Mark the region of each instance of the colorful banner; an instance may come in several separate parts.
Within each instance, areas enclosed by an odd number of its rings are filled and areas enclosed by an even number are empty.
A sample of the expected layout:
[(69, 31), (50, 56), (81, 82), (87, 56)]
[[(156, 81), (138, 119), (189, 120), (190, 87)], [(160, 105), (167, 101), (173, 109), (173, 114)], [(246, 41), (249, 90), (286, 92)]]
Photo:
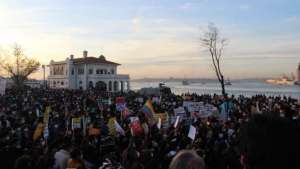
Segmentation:
[(116, 110), (118, 111), (122, 111), (126, 108), (126, 104), (125, 97), (117, 97), (116, 100)]
[(153, 108), (151, 100), (147, 100), (142, 109), (143, 112), (147, 118), (153, 118), (153, 117), (155, 113)]
[(144, 134), (144, 130), (141, 125), (140, 122), (139, 118), (137, 117), (131, 117), (130, 120), (131, 122), (129, 126), (132, 134), (132, 136), (142, 136)]

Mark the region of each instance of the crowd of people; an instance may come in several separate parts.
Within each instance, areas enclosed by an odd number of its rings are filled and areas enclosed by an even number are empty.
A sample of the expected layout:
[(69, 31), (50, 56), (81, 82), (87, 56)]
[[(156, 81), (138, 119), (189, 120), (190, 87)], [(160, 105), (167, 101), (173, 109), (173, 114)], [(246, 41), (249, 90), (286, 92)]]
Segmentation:
[[(217, 95), (205, 95), (189, 94), (177, 95), (170, 93), (163, 93), (159, 96), (143, 95), (133, 91), (126, 93), (110, 93), (92, 90), (83, 91), (77, 90), (29, 89), (21, 95), (16, 94), (14, 90), (8, 90), (5, 95), (0, 96), (0, 144), (1, 164), (4, 168), (27, 169), (64, 169), (68, 168), (87, 169), (110, 168), (123, 169), (154, 169), (181, 168), (180, 166), (187, 166), (188, 159), (193, 157), (195, 165), (202, 168), (213, 169), (270, 168), (270, 166), (282, 168), (290, 168), (299, 157), (299, 148), (300, 104), (296, 99), (284, 97), (269, 97), (261, 95), (251, 97), (235, 96), (221, 97)], [(204, 102), (215, 106), (218, 112), (206, 118), (194, 116), (186, 109), (186, 119), (182, 118), (176, 125), (177, 121), (171, 120), (175, 116), (174, 109), (182, 106), (184, 101)], [(168, 120), (163, 121), (160, 127), (156, 118), (153, 124), (143, 109), (147, 100), (151, 100), (154, 97), (160, 99), (152, 102), (153, 112), (167, 115)], [(221, 110), (221, 106), (224, 102), (228, 103), (226, 110), (227, 114), (226, 119), (217, 117)], [(116, 99), (121, 97), (125, 99), (125, 108), (118, 108)], [(190, 125), (196, 127), (196, 134), (194, 138), (189, 137)], [(138, 117), (138, 126), (133, 125), (132, 117)], [(81, 119), (76, 124), (74, 119)], [(182, 150), (192, 152), (185, 154)], [(116, 128), (116, 123), (121, 128)], [(275, 165), (269, 165), (270, 161)]]

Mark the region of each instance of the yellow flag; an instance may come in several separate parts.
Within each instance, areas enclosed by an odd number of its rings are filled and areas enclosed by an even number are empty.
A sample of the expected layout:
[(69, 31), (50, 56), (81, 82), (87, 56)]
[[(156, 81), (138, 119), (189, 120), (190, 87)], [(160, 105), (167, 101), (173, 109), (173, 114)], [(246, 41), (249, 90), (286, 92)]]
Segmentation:
[(108, 126), (110, 134), (112, 135), (116, 135), (115, 122), (113, 122), (117, 119), (115, 117), (111, 117), (108, 122)]
[(33, 136), (33, 140), (35, 141), (42, 136), (43, 128), (44, 127), (43, 123), (38, 123), (38, 124), (34, 132)]

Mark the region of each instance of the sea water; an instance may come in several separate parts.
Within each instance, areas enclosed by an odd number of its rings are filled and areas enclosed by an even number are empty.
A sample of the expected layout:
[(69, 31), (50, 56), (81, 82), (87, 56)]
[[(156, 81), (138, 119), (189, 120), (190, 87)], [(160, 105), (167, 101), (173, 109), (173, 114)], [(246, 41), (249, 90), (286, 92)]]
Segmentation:
[[(230, 94), (237, 95), (243, 95), (249, 97), (255, 95), (261, 95), (261, 94), (269, 96), (285, 96), (300, 99), (300, 85), (285, 85), (269, 84), (262, 81), (252, 81), (240, 80), (238, 81), (232, 81), (232, 85), (225, 86), (226, 88), (226, 92)], [(171, 88), (171, 91), (176, 94), (188, 93), (207, 94), (221, 94), (221, 87), (218, 82), (196, 83), (191, 83), (188, 85), (182, 85), (182, 82), (165, 82), (165, 85)], [(130, 86), (132, 90), (138, 90), (145, 87), (158, 87), (159, 81), (155, 82), (131, 82)]]

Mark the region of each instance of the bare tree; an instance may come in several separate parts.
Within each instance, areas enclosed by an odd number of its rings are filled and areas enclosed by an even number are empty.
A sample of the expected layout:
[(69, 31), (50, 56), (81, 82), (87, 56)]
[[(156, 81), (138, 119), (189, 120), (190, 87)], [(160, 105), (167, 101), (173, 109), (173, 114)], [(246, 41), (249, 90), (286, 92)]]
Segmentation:
[(208, 29), (201, 38), (200, 40), (201, 44), (201, 46), (209, 50), (209, 56), (210, 54), (212, 60), (213, 68), (216, 74), (218, 80), (222, 88), (222, 93), (225, 97), (226, 93), (225, 88), (225, 82), (223, 73), (221, 67), (221, 59), (223, 55), (224, 48), (227, 44), (227, 39), (221, 37), (218, 28), (213, 24), (209, 24), (208, 27)]
[[(27, 80), (28, 76), (37, 71), (40, 65), (40, 64), (37, 60), (27, 58), (24, 54), (22, 49), (19, 45), (15, 44), (13, 48), (12, 54), (6, 53), (7, 54), (2, 54), (8, 61), (3, 60), (0, 64), (1, 67), (7, 72), (9, 77), (12, 79), (13, 83), (16, 88), (18, 92), (22, 90), (24, 86), (24, 82)], [(7, 58), (13, 58), (13, 61), (9, 61), (10, 60)]]

